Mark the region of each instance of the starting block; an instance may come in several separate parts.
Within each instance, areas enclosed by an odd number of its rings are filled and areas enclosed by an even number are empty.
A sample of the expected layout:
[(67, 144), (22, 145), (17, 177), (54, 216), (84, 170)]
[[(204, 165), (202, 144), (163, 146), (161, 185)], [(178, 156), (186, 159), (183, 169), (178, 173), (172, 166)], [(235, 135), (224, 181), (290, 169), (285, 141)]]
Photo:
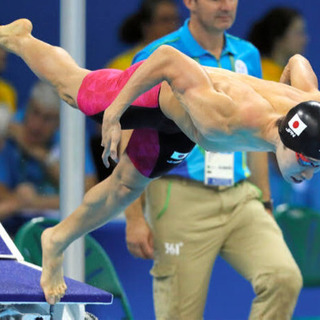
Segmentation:
[(52, 307), (46, 301), (41, 287), (40, 286), (41, 268), (33, 264), (26, 262), (21, 254), (1, 224), (0, 226), (0, 319), (21, 319), (66, 320), (97, 319), (92, 315), (85, 314), (85, 305), (90, 304), (112, 304), (113, 298), (112, 294), (78, 281), (67, 278), (65, 280), (68, 288), (65, 295), (58, 304)]

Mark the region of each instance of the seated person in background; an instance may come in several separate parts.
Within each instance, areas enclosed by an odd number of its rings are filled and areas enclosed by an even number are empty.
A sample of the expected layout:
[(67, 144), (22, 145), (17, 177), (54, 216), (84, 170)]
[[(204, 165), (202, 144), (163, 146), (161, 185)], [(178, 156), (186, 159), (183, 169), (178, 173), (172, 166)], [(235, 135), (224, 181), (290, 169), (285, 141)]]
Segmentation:
[[(279, 81), (284, 68), (290, 57), (296, 54), (304, 54), (308, 39), (306, 31), (306, 22), (302, 14), (296, 9), (289, 7), (274, 7), (256, 22), (253, 25), (249, 33), (249, 38), (251, 42), (256, 45), (262, 54), (262, 71), (264, 80)], [(317, 175), (312, 181), (305, 181), (300, 184), (294, 184), (286, 182), (282, 178), (274, 155), (269, 153), (269, 172), (271, 193), (275, 208), (281, 204), (288, 203), (292, 205), (305, 206), (310, 207), (320, 212), (320, 199), (314, 191), (318, 188), (314, 185), (320, 185), (320, 176)]]
[(127, 18), (120, 27), (119, 34), (120, 40), (127, 44), (134, 45), (134, 47), (117, 56), (107, 63), (106, 67), (123, 70), (129, 67), (136, 53), (149, 43), (175, 30), (179, 27), (180, 21), (177, 4), (172, 0), (143, 0), (138, 11)]
[(264, 79), (274, 81), (279, 81), (284, 68), (288, 62), (289, 58), (295, 54), (303, 54), (307, 43), (307, 39), (305, 20), (300, 12), (290, 7), (276, 7), (269, 11), (260, 19), (254, 23), (249, 33), (248, 40), (254, 44), (259, 50), (261, 54), (262, 70)]
[[(59, 146), (55, 138), (59, 124), (60, 99), (51, 86), (44, 82), (37, 82), (32, 89), (24, 118), (22, 123), (11, 123), (8, 129), (7, 138), (0, 153), (0, 220), (12, 236), (21, 225), (29, 219), (31, 215), (43, 214), (53, 210), (56, 215), (59, 208)], [(89, 159), (86, 163), (86, 189), (91, 188), (96, 182), (95, 173), (93, 169), (92, 161)]]

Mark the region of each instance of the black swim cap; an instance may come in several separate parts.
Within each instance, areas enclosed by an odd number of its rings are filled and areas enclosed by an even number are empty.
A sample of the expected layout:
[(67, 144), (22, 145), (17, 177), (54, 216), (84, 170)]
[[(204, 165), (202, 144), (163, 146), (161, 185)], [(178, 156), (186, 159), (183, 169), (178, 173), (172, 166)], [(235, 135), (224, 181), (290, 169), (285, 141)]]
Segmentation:
[(314, 101), (307, 101), (299, 104), (291, 109), (281, 123), (279, 127), (279, 133), (281, 140), (285, 146), (294, 151), (302, 154), (305, 156), (320, 160), (320, 102)]

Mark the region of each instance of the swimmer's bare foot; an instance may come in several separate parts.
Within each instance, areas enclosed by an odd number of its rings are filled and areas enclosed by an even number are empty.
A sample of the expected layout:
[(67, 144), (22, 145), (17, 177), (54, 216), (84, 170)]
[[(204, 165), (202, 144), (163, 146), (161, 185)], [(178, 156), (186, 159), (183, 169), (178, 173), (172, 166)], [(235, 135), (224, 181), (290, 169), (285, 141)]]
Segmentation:
[(23, 37), (32, 35), (31, 34), (32, 28), (32, 22), (27, 19), (18, 19), (11, 23), (6, 25), (0, 26), (0, 46), (7, 50), (8, 51), (16, 53), (19, 47), (19, 41), (24, 38)]
[(63, 256), (62, 251), (58, 250), (57, 245), (53, 240), (52, 236), (53, 232), (53, 228), (47, 228), (42, 234), (41, 239), (43, 255), (42, 262), (42, 267), (43, 269), (41, 277), (40, 283), (45, 295), (46, 301), (50, 304), (54, 304), (60, 301), (60, 300), (64, 295), (67, 288), (63, 276)]

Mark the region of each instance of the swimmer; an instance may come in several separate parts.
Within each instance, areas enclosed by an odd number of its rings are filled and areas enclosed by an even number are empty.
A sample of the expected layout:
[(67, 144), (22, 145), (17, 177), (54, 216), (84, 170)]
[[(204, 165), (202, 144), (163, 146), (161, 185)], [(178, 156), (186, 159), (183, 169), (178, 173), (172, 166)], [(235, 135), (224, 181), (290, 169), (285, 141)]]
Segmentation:
[(204, 67), (171, 47), (163, 46), (156, 50), (147, 60), (124, 71), (101, 70), (93, 72), (79, 67), (65, 50), (40, 41), (31, 35), (32, 25), (29, 20), (21, 19), (0, 28), (0, 44), (3, 48), (20, 56), (39, 77), (50, 82), (66, 102), (88, 115), (103, 118), (103, 130), (104, 160), (106, 164), (108, 155), (118, 162), (118, 147), (120, 142), (121, 128), (134, 129), (134, 133), (111, 176), (94, 187), (85, 194), (82, 204), (69, 216), (54, 227), (45, 230), (42, 236), (43, 256), (43, 268), (41, 283), (47, 302), (51, 304), (57, 303), (66, 291), (62, 270), (63, 252), (69, 244), (79, 237), (104, 224), (121, 212), (140, 195), (149, 182), (182, 161), (191, 150), (195, 142), (208, 151), (224, 152), (241, 151), (275, 151), (282, 174), (287, 181), (300, 182), (311, 177), (319, 170), (320, 160), (320, 96), (317, 79), (308, 61), (299, 54), (291, 58), (282, 75), (280, 83), (271, 82), (221, 69)]

